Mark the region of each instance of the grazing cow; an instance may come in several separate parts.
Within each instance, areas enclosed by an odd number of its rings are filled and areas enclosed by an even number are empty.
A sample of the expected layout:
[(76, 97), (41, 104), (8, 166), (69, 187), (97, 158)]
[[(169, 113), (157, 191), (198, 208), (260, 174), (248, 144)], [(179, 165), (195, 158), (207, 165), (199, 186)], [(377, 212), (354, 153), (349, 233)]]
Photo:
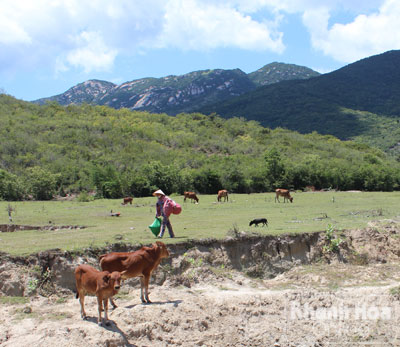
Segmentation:
[(249, 226), (252, 226), (254, 224), (257, 228), (260, 223), (264, 224), (262, 225), (264, 226), (268, 226), (268, 222), (266, 218), (260, 218), (256, 219), (252, 219), (254, 220), (250, 221)]
[(76, 298), (80, 298), (81, 312), (81, 317), (86, 320), (86, 315), (84, 307), (84, 299), (86, 294), (91, 294), (96, 295), (98, 304), (98, 324), (102, 326), (102, 319), (103, 303), (104, 305), (104, 315), (106, 325), (109, 325), (108, 318), (108, 301), (106, 300), (117, 294), (120, 287), (122, 273), (118, 272), (111, 272), (105, 271), (101, 272), (88, 265), (79, 265), (75, 270), (76, 287), (77, 291)]
[(185, 203), (187, 198), (192, 200), (192, 202), (196, 201), (198, 204), (199, 200), (195, 192), (184, 192), (184, 201)]
[(276, 189), (275, 203), (276, 201), (280, 202), (279, 200), (279, 196), (283, 196), (284, 198), (284, 202), (285, 204), (286, 200), (290, 200), (291, 204), (293, 201), (293, 197), (291, 197), (289, 190), (285, 189)]
[[(124, 272), (123, 279), (135, 277), (140, 277), (141, 287), (141, 299), (142, 303), (151, 303), (151, 302), (148, 296), (148, 287), (151, 274), (157, 267), (163, 258), (167, 258), (169, 254), (165, 244), (159, 241), (158, 241), (150, 247), (142, 247), (141, 249), (134, 252), (114, 252), (100, 256), (100, 265), (103, 270)], [(115, 307), (117, 307), (112, 299), (110, 297), (110, 303)], [(143, 296), (143, 291), (145, 292)]]
[(133, 198), (131, 197), (127, 197), (123, 198), (123, 205), (125, 205), (129, 203), (132, 205)]
[(222, 197), (224, 198), (224, 201), (229, 201), (228, 196), (228, 191), (226, 190), (220, 190), (219, 189), (217, 198), (218, 202), (220, 202)]

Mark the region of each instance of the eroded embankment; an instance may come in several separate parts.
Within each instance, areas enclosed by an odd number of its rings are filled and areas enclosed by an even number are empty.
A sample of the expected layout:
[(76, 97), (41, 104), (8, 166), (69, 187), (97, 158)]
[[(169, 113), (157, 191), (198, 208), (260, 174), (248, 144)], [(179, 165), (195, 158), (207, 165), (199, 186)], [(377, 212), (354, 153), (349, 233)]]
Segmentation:
[[(224, 240), (206, 239), (168, 245), (171, 255), (169, 259), (165, 259), (154, 276), (155, 283), (162, 284), (168, 278), (170, 282), (190, 286), (191, 282), (197, 282), (209, 276), (214, 276), (227, 270), (237, 270), (251, 277), (272, 278), (300, 264), (324, 263), (337, 262), (364, 265), (370, 263), (384, 263), (400, 260), (400, 222), (396, 221), (375, 222), (365, 229), (344, 231), (330, 235), (325, 232), (279, 235), (281, 236), (263, 236), (256, 234), (237, 233), (234, 237), (228, 237)], [(134, 251), (140, 247), (117, 243), (103, 249), (87, 249), (77, 253), (66, 252), (59, 250), (49, 250), (25, 257), (15, 257), (5, 254), (0, 254), (0, 293), (9, 296), (26, 296), (38, 292), (42, 294), (53, 293), (65, 293), (75, 290), (74, 268), (79, 264), (86, 263), (98, 268), (98, 255), (112, 251)], [(193, 268), (198, 269), (194, 275)]]

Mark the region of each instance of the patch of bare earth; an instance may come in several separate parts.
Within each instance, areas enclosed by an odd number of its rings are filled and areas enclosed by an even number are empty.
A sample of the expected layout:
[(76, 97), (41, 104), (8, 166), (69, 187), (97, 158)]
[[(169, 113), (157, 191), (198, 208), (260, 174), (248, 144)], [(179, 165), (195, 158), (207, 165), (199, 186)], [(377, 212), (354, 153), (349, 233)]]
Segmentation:
[[(47, 296), (30, 296), (27, 303), (12, 303), (0, 300), (0, 346), (168, 346), (342, 346), (400, 346), (400, 233), (399, 222), (394, 222), (377, 223), (364, 230), (355, 230), (337, 234), (342, 240), (338, 253), (330, 251), (325, 236), (321, 235), (307, 246), (303, 257), (294, 250), (303, 248), (292, 243), (290, 247), (284, 246), (286, 240), (290, 243), (292, 239), (280, 238), (277, 253), (267, 252), (272, 242), (270, 238), (265, 245), (257, 238), (253, 243), (242, 238), (242, 244), (248, 242), (248, 251), (243, 254), (238, 253), (233, 239), (219, 245), (204, 244), (184, 249), (178, 247), (172, 250), (171, 259), (160, 267), (150, 286), (152, 304), (144, 305), (140, 303), (138, 282), (134, 279), (125, 284), (117, 298), (119, 307), (109, 312), (110, 326), (101, 327), (97, 326), (97, 306), (95, 297), (86, 298), (86, 309), (89, 319), (84, 321), (80, 318), (79, 303), (68, 286), (70, 282), (57, 276), (67, 277), (68, 267), (54, 261), (53, 268), (56, 284)], [(0, 279), (18, 282), (15, 276), (22, 268), (13, 267), (13, 276), (2, 265)], [(88, 261), (84, 257), (73, 262)], [(268, 264), (263, 267), (256, 262)]]

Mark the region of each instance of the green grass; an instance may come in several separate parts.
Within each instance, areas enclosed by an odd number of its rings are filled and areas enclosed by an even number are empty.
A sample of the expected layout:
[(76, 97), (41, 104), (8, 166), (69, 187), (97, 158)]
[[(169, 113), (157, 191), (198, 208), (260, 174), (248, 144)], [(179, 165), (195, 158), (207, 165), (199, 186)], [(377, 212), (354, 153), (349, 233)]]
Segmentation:
[[(200, 204), (183, 203), (183, 196), (172, 197), (183, 206), (181, 215), (172, 215), (171, 220), (177, 239), (170, 239), (167, 232), (163, 239), (166, 243), (183, 241), (195, 238), (224, 238), (230, 229), (237, 228), (241, 231), (255, 231), (265, 234), (274, 234), (324, 231), (330, 223), (337, 229), (346, 229), (366, 226), (369, 221), (400, 217), (399, 203), (400, 199), (400, 192), (383, 193), (379, 192), (370, 193), (330, 192), (313, 193), (294, 193), (294, 203), (275, 203), (273, 193), (253, 194), (231, 194), (229, 203), (216, 203), (216, 195), (200, 195)], [(13, 223), (46, 226), (50, 221), (55, 225), (85, 225), (86, 229), (62, 229), (50, 231), (27, 230), (0, 234), (0, 250), (14, 255), (25, 255), (48, 249), (59, 248), (73, 251), (91, 246), (100, 247), (117, 242), (149, 244), (156, 240), (147, 227), (154, 219), (156, 198), (135, 198), (133, 205), (121, 206), (122, 199), (114, 200), (97, 200), (85, 203), (74, 201), (22, 202), (11, 202), (12, 207), (16, 210), (13, 214)], [(269, 220), (269, 227), (249, 227), (249, 220), (265, 217)], [(8, 223), (7, 202), (0, 202), (0, 224)], [(109, 217), (110, 210), (121, 213), (120, 217)]]
[(30, 299), (26, 297), (22, 297), (16, 296), (17, 297), (11, 296), (0, 296), (0, 304), (12, 305), (16, 305), (25, 304), (29, 303)]

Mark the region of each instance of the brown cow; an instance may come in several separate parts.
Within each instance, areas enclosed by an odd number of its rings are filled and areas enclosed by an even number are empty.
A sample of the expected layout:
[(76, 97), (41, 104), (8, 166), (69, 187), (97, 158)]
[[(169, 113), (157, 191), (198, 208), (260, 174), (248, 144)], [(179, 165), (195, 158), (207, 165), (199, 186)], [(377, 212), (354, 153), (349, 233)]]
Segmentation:
[(228, 191), (226, 190), (219, 190), (218, 193), (217, 199), (219, 203), (221, 201), (222, 197), (224, 197), (224, 201), (229, 201), (228, 195)]
[(132, 205), (133, 198), (131, 197), (127, 197), (123, 198), (123, 205), (125, 205), (129, 203)]
[(279, 200), (279, 196), (283, 196), (284, 198), (284, 202), (285, 204), (286, 200), (290, 200), (291, 204), (293, 201), (293, 197), (291, 197), (289, 190), (285, 189), (276, 189), (275, 192), (276, 192), (275, 201), (281, 202)]
[(120, 287), (122, 273), (118, 272), (111, 272), (105, 271), (101, 272), (88, 265), (79, 265), (75, 270), (76, 287), (77, 291), (76, 298), (80, 298), (81, 312), (81, 317), (86, 320), (86, 315), (84, 307), (84, 299), (86, 294), (92, 294), (96, 295), (98, 304), (98, 324), (102, 326), (102, 317), (101, 313), (103, 310), (103, 303), (104, 305), (104, 315), (106, 325), (109, 325), (108, 318), (108, 301), (106, 300), (117, 294)]
[[(100, 265), (103, 270), (124, 272), (123, 279), (135, 277), (140, 277), (141, 287), (141, 301), (144, 302), (151, 303), (151, 302), (148, 296), (148, 287), (151, 274), (156, 269), (163, 258), (167, 258), (169, 254), (165, 244), (159, 241), (158, 241), (150, 247), (142, 247), (141, 249), (134, 252), (114, 252), (100, 256)], [(110, 303), (115, 307), (117, 307), (112, 299), (110, 297)]]
[(192, 200), (193, 203), (193, 200), (197, 202), (198, 204), (199, 200), (195, 192), (184, 192), (184, 201), (185, 203), (187, 198)]

